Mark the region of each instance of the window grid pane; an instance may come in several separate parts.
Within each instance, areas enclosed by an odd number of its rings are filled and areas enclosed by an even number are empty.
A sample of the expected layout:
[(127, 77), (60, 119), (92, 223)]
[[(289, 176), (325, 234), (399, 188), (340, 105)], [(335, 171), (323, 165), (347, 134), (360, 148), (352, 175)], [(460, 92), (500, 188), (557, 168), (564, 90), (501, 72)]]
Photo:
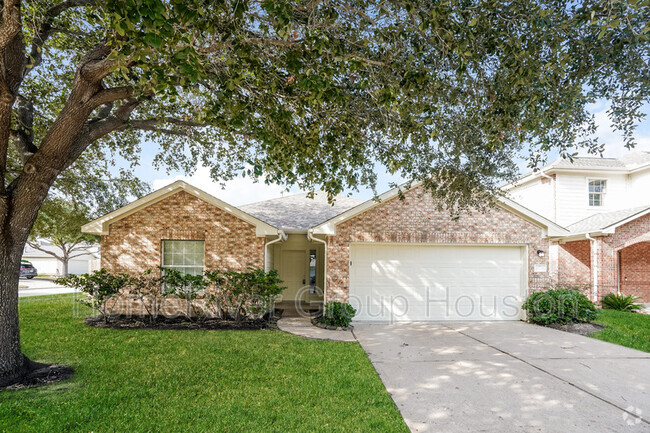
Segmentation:
[(589, 200), (589, 206), (603, 206), (603, 197), (605, 192), (606, 186), (606, 180), (593, 180), (588, 182)]
[(202, 275), (204, 268), (204, 241), (163, 240), (162, 248), (163, 252), (162, 257), (162, 267), (193, 275)]

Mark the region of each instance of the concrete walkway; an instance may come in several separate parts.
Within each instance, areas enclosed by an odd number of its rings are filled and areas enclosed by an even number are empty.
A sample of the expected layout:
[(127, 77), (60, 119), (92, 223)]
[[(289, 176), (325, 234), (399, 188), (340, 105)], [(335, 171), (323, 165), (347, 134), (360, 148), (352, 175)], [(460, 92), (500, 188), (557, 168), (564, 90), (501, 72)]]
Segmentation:
[(308, 318), (300, 317), (288, 317), (286, 318), (281, 318), (277, 323), (280, 330), (299, 336), (312, 339), (337, 341), (352, 342), (357, 342), (351, 331), (338, 331), (325, 329), (314, 326)]
[(417, 432), (650, 432), (650, 354), (576, 335), (520, 322), (482, 322), (473, 324), (449, 323), (379, 325), (355, 324), (354, 334), (365, 350), (411, 430)]
[(77, 290), (56, 284), (52, 280), (44, 278), (38, 278), (30, 279), (21, 278), (19, 281), (19, 297), (24, 297), (48, 295), (75, 293)]

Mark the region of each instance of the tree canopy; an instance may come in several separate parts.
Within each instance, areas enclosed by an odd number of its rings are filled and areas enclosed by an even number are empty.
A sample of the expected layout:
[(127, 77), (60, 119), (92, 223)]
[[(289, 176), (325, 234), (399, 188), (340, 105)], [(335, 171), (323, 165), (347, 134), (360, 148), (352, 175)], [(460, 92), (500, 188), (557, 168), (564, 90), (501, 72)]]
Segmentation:
[[(595, 126), (587, 106), (601, 97), (612, 101), (611, 119), (632, 145), (632, 133), (648, 95), (648, 2), (638, 1), (423, 1), (257, 1), (65, 0), (61, 2), (37, 0), (22, 4), (23, 60), (6, 66), (23, 75), (14, 110), (12, 131), (16, 148), (10, 151), (4, 182), (10, 182), (47, 134), (54, 135), (65, 114), (82, 107), (82, 121), (62, 133), (75, 135), (74, 157), (89, 149), (72, 167), (80, 171), (92, 156), (104, 161), (113, 157), (136, 164), (141, 143), (155, 142), (160, 149), (154, 163), (175, 170), (192, 170), (198, 162), (212, 168), (213, 177), (224, 180), (243, 172), (282, 184), (296, 184), (304, 189), (322, 189), (332, 194), (361, 185), (375, 186), (375, 162), (408, 179), (424, 180), (436, 196), (452, 204), (475, 202), (517, 173), (513, 160), (520, 154), (538, 165), (548, 150), (557, 149), (567, 157), (583, 146), (596, 152), (602, 148), (591, 135)], [(8, 32), (7, 10), (20, 6), (19, 0), (4, 1), (3, 34)], [(94, 88), (84, 99), (74, 98), (80, 87)], [(25, 128), (24, 115), (33, 119), (33, 129)]]

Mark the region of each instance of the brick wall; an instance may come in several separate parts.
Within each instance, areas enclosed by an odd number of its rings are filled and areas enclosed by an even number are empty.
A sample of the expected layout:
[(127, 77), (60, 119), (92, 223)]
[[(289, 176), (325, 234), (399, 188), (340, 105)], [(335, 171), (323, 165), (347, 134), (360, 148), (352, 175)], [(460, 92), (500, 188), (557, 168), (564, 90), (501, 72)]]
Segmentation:
[[(614, 234), (599, 239), (601, 256), (599, 258), (600, 267), (599, 282), (599, 298), (611, 292), (616, 292), (618, 283), (617, 270), (617, 252), (621, 253), (621, 270), (624, 271), (626, 267), (629, 273), (634, 269), (634, 283), (629, 276), (630, 284), (624, 285), (621, 280), (621, 290), (623, 294), (636, 294), (625, 291), (634, 287), (639, 287), (634, 289), (645, 302), (650, 302), (650, 294), (648, 290), (650, 283), (650, 270), (647, 262), (643, 261), (643, 253), (649, 251), (642, 245), (647, 243), (648, 235), (650, 231), (650, 215), (645, 215), (617, 228)], [(644, 240), (646, 242), (635, 243), (640, 240)], [(626, 276), (622, 274), (622, 281)]]
[(101, 237), (101, 265), (109, 271), (135, 273), (151, 268), (155, 268), (161, 264), (161, 241), (166, 239), (183, 240), (205, 240), (205, 267), (212, 268), (242, 270), (249, 266), (263, 268), (264, 264), (264, 237), (256, 237), (254, 226), (184, 191), (180, 191), (110, 225), (109, 234)]
[(574, 283), (579, 284), (591, 284), (591, 248), (589, 240), (581, 240), (560, 244), (558, 250), (558, 281), (562, 283), (570, 284)]
[(632, 295), (641, 297), (646, 302), (650, 302), (650, 242), (643, 242), (626, 247), (620, 251), (621, 257), (621, 292), (626, 295)]
[(447, 211), (439, 211), (431, 195), (422, 193), (422, 188), (418, 187), (405, 193), (405, 199), (392, 198), (357, 216), (337, 226), (337, 235), (328, 237), (328, 272), (327, 291), (328, 300), (348, 301), (349, 279), (350, 242), (376, 242), (485, 244), (527, 244), (529, 253), (529, 285), (531, 291), (544, 289), (548, 283), (548, 273), (533, 273), (534, 264), (544, 264), (548, 267), (548, 254), (540, 258), (536, 252), (539, 248), (548, 253), (549, 242), (542, 236), (542, 229), (501, 208), (494, 209), (485, 214), (475, 211), (471, 215), (465, 214), (455, 221)]
[(593, 275), (591, 271), (596, 265), (598, 269), (598, 302), (607, 294), (617, 292), (619, 283), (618, 274), (618, 262), (620, 253), (621, 292), (625, 295), (630, 294), (642, 297), (645, 302), (650, 302), (650, 215), (646, 215), (617, 228), (614, 234), (595, 238), (594, 242), (587, 240), (569, 242), (560, 245), (558, 265), (558, 280), (562, 283), (593, 283)]

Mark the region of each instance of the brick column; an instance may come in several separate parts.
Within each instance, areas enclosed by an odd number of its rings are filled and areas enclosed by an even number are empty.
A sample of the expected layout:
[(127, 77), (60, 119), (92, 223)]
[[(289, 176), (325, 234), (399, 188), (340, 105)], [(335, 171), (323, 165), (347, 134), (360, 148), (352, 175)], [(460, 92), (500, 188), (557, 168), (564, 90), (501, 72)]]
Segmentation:
[(607, 238), (597, 238), (596, 242), (598, 245), (598, 259), (599, 263), (598, 282), (598, 302), (606, 295), (610, 293), (617, 293), (618, 277), (617, 252), (607, 241), (606, 243)]

